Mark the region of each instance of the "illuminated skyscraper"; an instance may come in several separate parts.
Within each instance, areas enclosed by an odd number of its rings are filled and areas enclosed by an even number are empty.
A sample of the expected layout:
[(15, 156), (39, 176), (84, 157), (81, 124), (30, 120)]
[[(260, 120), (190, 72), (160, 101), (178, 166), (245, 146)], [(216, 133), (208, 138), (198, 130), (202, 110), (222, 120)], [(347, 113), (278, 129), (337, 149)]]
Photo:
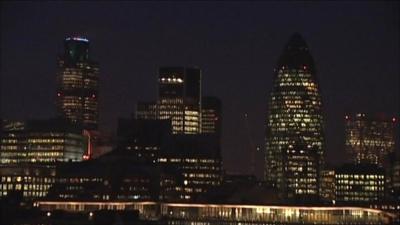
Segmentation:
[(60, 116), (67, 119), (76, 124), (82, 125), (84, 129), (91, 130), (97, 130), (98, 124), (98, 65), (89, 59), (89, 42), (87, 39), (78, 37), (69, 37), (64, 40), (64, 54), (59, 58), (58, 65), (58, 75), (57, 80), (58, 84), (57, 95), (57, 111)]
[[(300, 194), (318, 194), (318, 176), (314, 176), (320, 173), (323, 162), (324, 150), (323, 119), (321, 107), (321, 100), (314, 62), (306, 43), (300, 35), (296, 33), (290, 39), (285, 47), (276, 67), (274, 73), (273, 89), (269, 100), (268, 115), (266, 123), (266, 141), (265, 178), (281, 190), (284, 197), (291, 197), (289, 193)], [(306, 189), (301, 188), (303, 181), (307, 181)], [(311, 173), (313, 177), (307, 177)]]
[(201, 125), (201, 70), (196, 68), (172, 67), (163, 67), (159, 69), (158, 86), (158, 98), (157, 102), (144, 102), (138, 103), (136, 115), (138, 119), (152, 119), (171, 120), (173, 133), (178, 134), (196, 134), (200, 133)]
[(351, 159), (356, 163), (371, 163), (383, 166), (386, 156), (390, 153), (394, 151), (395, 145), (395, 124), (396, 120), (395, 118), (373, 117), (360, 113), (353, 116), (345, 115), (345, 122), (346, 130), (345, 134), (346, 142), (346, 151), (351, 155)]

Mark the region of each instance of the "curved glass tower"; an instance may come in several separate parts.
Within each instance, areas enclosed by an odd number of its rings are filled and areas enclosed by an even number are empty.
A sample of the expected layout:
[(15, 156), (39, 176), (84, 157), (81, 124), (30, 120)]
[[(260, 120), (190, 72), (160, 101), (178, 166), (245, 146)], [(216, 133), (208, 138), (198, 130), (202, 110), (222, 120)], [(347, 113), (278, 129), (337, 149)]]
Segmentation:
[(273, 89), (269, 99), (268, 115), (266, 123), (266, 134), (265, 179), (275, 185), (281, 192), (283, 197), (289, 198), (301, 195), (318, 195), (318, 189), (319, 175), (323, 162), (324, 148), (323, 119), (321, 107), (321, 98), (313, 59), (304, 40), (299, 34), (295, 33), (286, 45), (274, 71)]

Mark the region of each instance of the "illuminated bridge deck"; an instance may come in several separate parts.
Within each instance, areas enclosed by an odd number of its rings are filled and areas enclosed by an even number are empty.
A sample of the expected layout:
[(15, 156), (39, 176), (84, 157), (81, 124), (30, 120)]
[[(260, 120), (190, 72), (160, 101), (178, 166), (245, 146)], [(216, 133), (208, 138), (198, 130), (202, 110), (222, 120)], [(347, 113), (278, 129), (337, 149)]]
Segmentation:
[(113, 210), (139, 210), (141, 218), (152, 220), (164, 220), (167, 224), (174, 225), (208, 225), (227, 224), (245, 225), (287, 224), (339, 224), (343, 225), (348, 224), (393, 224), (395, 217), (394, 215), (380, 210), (367, 208), (355, 207), (336, 207), (332, 206), (328, 207), (317, 206), (313, 207), (305, 206), (281, 206), (259, 205), (208, 204), (172, 203), (144, 202), (72, 202), (50, 201), (40, 201), (35, 204), (43, 211), (64, 210), (72, 212), (91, 212), (104, 209)]

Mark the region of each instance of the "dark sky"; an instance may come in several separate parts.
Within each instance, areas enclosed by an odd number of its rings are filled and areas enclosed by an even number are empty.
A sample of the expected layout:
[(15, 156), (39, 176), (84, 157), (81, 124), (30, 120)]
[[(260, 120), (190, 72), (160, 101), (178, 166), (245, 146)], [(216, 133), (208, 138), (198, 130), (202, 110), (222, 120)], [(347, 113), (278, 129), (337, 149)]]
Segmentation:
[[(110, 132), (115, 132), (117, 117), (128, 117), (133, 111), (138, 100), (154, 100), (156, 96), (156, 74), (158, 66), (199, 66), (203, 72), (203, 94), (218, 96), (223, 102), (223, 154), (225, 167), (232, 172), (248, 172), (250, 167), (250, 142), (263, 146), (268, 94), (272, 88), (273, 69), (280, 54), (291, 34), (297, 31), (301, 33), (307, 42), (316, 62), (317, 74), (320, 84), (326, 121), (326, 136), (328, 161), (334, 163), (342, 162), (346, 158), (343, 149), (343, 117), (347, 112), (386, 113), (391, 116), (399, 114), (399, 2), (337, 3), (332, 1), (323, 3), (309, 2), (264, 3), (260, 2), (148, 3), (1, 3), (1, 109), (4, 119), (47, 118), (55, 115), (55, 93), (56, 57), (62, 50), (63, 39), (69, 35), (82, 34), (90, 39), (93, 58), (101, 65), (100, 109), (101, 129)], [(256, 153), (258, 174), (262, 173), (263, 153)], [(245, 128), (244, 113), (249, 115), (249, 129)]]

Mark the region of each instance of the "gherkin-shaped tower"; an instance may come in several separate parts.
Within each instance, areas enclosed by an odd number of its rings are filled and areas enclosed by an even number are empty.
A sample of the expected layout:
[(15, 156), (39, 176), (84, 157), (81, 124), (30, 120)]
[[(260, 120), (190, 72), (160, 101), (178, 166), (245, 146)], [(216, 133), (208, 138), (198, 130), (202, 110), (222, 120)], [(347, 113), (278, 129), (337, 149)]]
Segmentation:
[(317, 82), (314, 62), (307, 45), (303, 38), (298, 33), (294, 33), (286, 45), (274, 71), (273, 90), (269, 97), (268, 114), (266, 122), (266, 135), (265, 176), (266, 180), (272, 183), (280, 190), (284, 197), (295, 197), (301, 195), (313, 195), (318, 196), (319, 182), (319, 174), (323, 165), (324, 145), (322, 106), (318, 82)]

